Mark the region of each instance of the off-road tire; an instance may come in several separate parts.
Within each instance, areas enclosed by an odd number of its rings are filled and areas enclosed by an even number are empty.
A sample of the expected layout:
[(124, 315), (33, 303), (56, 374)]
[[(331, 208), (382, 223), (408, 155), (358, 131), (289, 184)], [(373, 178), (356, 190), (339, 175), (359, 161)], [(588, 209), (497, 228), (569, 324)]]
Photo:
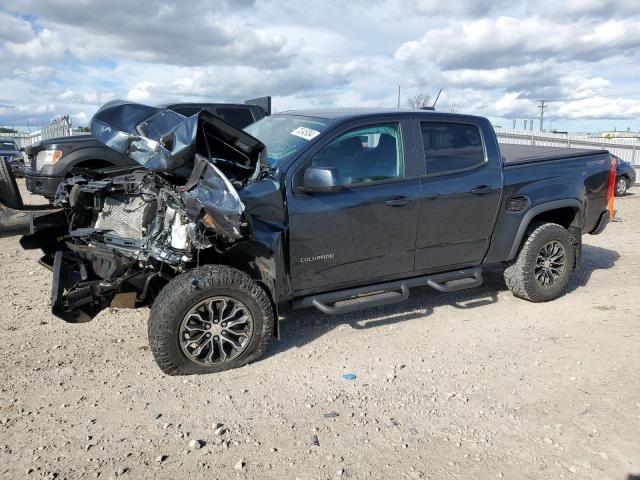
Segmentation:
[[(193, 269), (171, 280), (161, 291), (155, 300), (151, 309), (148, 325), (149, 344), (156, 362), (163, 372), (169, 375), (183, 375), (213, 373), (240, 367), (257, 360), (265, 351), (273, 332), (274, 324), (274, 315), (271, 302), (265, 290), (246, 274), (236, 269), (221, 265), (208, 265)], [(236, 299), (248, 307), (253, 319), (253, 333), (245, 350), (237, 358), (218, 364), (205, 366), (191, 361), (184, 353), (180, 345), (179, 332), (182, 320), (193, 306), (207, 298), (222, 295)]]
[[(572, 272), (575, 258), (575, 250), (574, 241), (568, 230), (558, 224), (550, 223), (536, 223), (529, 228), (523, 239), (523, 243), (515, 260), (509, 263), (504, 272), (504, 278), (507, 286), (514, 296), (533, 302), (545, 302), (557, 298), (563, 294), (567, 285)], [(559, 279), (552, 286), (544, 287), (536, 280), (534, 272), (538, 255), (543, 246), (552, 241), (557, 241), (563, 246), (565, 257), (565, 263), (563, 271)]]
[[(616, 197), (621, 197), (625, 195), (627, 190), (629, 187), (629, 183), (627, 179), (623, 176), (616, 178), (616, 182), (614, 192)], [(623, 184), (624, 181), (624, 186)]]
[(5, 160), (0, 158), (0, 203), (10, 208), (17, 210), (23, 209), (23, 203), (14, 177), (10, 170), (10, 168)]

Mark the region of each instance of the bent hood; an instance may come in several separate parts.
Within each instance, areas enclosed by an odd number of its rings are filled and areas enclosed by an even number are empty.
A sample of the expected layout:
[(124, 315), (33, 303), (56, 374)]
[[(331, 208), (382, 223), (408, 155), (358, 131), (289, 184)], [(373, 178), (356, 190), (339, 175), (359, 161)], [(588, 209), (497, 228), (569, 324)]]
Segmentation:
[(192, 161), (197, 153), (213, 161), (230, 179), (245, 182), (262, 168), (265, 146), (258, 140), (245, 132), (204, 110), (192, 116), (186, 117), (169, 109), (149, 106), (121, 100), (114, 100), (101, 107), (92, 118), (91, 130), (97, 139), (108, 147), (127, 156), (149, 170), (160, 172), (172, 172)]

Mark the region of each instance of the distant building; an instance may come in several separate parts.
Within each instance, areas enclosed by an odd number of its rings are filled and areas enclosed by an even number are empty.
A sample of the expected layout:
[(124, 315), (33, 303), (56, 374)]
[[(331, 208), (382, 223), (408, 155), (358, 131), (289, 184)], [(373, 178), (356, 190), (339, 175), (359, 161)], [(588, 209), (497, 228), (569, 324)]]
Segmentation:
[(632, 132), (628, 128), (627, 131), (616, 131), (618, 130), (610, 131), (603, 131), (601, 134), (601, 138), (609, 139), (614, 138), (640, 138), (640, 132)]

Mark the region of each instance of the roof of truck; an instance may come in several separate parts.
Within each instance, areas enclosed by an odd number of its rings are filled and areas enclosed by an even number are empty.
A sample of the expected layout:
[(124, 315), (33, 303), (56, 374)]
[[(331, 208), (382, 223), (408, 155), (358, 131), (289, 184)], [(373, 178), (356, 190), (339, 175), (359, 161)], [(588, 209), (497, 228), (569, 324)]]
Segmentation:
[(433, 110), (411, 109), (385, 108), (348, 107), (342, 108), (318, 108), (283, 111), (277, 114), (306, 116), (341, 121), (374, 116), (410, 115), (415, 116), (440, 115), (449, 117), (468, 118), (482, 118), (469, 115), (440, 112)]

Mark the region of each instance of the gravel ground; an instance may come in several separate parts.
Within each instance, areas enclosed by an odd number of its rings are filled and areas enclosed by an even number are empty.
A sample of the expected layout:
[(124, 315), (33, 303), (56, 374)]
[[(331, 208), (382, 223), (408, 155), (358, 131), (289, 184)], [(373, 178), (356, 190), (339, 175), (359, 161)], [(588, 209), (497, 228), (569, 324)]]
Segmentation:
[[(72, 326), (50, 315), (50, 273), (36, 263), (37, 253), (21, 251), (16, 238), (0, 239), (0, 352), (0, 478), (243, 478), (260, 479), (403, 478), (621, 479), (640, 474), (640, 224), (640, 188), (616, 202), (621, 222), (610, 225), (601, 236), (585, 236), (583, 264), (575, 274), (566, 296), (548, 304), (533, 304), (511, 297), (498, 272), (490, 272), (483, 288), (445, 295), (426, 288), (416, 288), (406, 303), (331, 318), (314, 310), (282, 311), (282, 341), (273, 341), (265, 358), (254, 365), (216, 375), (168, 378), (156, 367), (145, 338), (148, 310), (106, 310), (90, 323)], [(344, 373), (355, 373), (355, 380), (343, 379)]]

